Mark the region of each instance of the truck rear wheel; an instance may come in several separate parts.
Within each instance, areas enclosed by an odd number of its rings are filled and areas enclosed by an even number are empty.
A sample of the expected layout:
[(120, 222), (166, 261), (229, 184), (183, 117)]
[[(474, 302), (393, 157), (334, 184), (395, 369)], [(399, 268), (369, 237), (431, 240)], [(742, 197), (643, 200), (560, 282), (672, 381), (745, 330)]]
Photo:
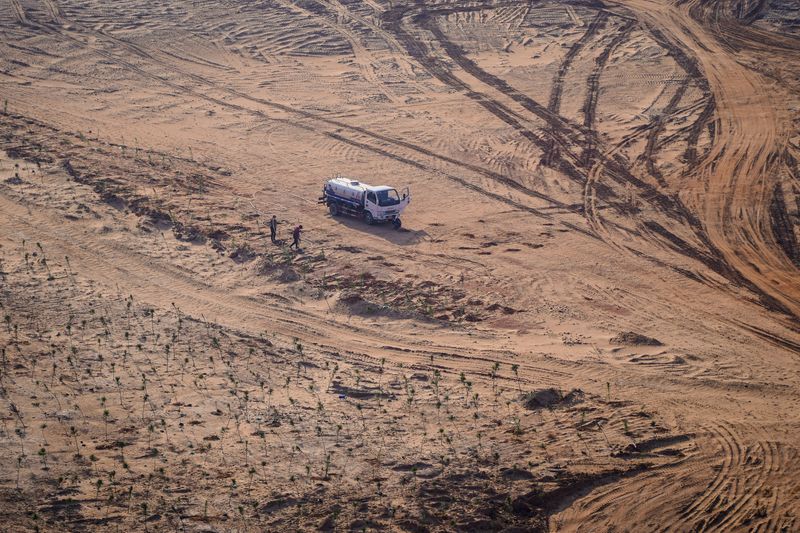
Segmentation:
[(329, 211), (331, 216), (338, 216), (339, 212), (339, 208), (337, 204), (331, 203), (329, 206)]
[(368, 211), (366, 211), (364, 217), (365, 221), (368, 225), (372, 225), (374, 222), (374, 218), (370, 212)]

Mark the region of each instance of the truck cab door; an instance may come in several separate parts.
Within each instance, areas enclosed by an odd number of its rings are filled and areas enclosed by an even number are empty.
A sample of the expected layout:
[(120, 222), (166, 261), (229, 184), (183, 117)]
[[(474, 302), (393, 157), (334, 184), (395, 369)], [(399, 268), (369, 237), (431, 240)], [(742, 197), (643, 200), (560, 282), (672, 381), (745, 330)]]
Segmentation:
[(400, 201), (400, 207), (401, 209), (406, 207), (410, 202), (411, 198), (410, 191), (408, 187), (405, 187), (402, 191), (400, 195), (401, 200)]
[(365, 204), (365, 209), (371, 212), (375, 216), (377, 215), (378, 207), (376, 194), (373, 192), (367, 192)]

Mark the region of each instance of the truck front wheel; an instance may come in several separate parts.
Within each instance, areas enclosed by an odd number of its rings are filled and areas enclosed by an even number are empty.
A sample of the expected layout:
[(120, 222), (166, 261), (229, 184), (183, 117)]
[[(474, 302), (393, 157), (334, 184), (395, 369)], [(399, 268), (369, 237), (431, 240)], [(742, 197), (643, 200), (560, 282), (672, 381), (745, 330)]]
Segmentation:
[(368, 211), (366, 211), (364, 217), (365, 221), (368, 225), (372, 225), (374, 223), (374, 219), (372, 214)]
[(398, 218), (396, 218), (392, 220), (392, 225), (395, 230), (399, 230), (400, 229), (402, 224), (400, 219)]
[(339, 212), (339, 209), (337, 204), (331, 203), (329, 206), (329, 211), (331, 216), (338, 216)]

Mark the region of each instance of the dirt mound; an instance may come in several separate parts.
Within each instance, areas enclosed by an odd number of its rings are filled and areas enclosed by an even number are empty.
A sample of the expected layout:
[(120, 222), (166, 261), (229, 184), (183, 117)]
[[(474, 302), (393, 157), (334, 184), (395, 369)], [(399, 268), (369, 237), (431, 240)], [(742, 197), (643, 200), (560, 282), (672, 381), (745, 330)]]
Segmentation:
[(522, 395), (522, 403), (525, 408), (532, 410), (543, 408), (549, 408), (561, 405), (571, 405), (581, 402), (584, 397), (584, 393), (579, 389), (574, 389), (564, 396), (560, 390), (553, 388), (545, 388)]
[(614, 337), (610, 339), (611, 343), (615, 344), (635, 346), (663, 346), (662, 342), (654, 338), (649, 337), (633, 332), (627, 331), (629, 332), (621, 332)]
[(341, 294), (337, 302), (337, 307), (341, 310), (349, 314), (363, 316), (377, 316), (375, 315), (399, 317), (403, 315), (402, 311), (393, 310), (387, 306), (370, 301), (357, 292), (348, 291)]
[(243, 243), (234, 247), (232, 251), (230, 252), (229, 257), (238, 263), (242, 263), (251, 261), (255, 259), (258, 254), (247, 243)]
[(299, 280), (302, 278), (290, 262), (277, 262), (269, 257), (263, 257), (257, 262), (256, 269), (259, 275), (265, 276), (282, 283), (291, 283)]

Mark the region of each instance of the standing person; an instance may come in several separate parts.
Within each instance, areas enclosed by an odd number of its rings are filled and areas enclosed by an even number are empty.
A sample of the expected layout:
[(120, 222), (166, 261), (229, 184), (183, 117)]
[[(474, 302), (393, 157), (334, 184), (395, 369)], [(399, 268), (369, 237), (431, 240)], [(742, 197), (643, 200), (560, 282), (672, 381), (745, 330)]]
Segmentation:
[(273, 244), (276, 243), (276, 239), (277, 227), (278, 223), (275, 215), (273, 215), (269, 223), (269, 225), (271, 236), (271, 241)]
[(299, 251), (300, 239), (303, 228), (302, 224), (294, 228), (293, 235), (293, 243), (288, 247), (291, 249), (293, 245)]

